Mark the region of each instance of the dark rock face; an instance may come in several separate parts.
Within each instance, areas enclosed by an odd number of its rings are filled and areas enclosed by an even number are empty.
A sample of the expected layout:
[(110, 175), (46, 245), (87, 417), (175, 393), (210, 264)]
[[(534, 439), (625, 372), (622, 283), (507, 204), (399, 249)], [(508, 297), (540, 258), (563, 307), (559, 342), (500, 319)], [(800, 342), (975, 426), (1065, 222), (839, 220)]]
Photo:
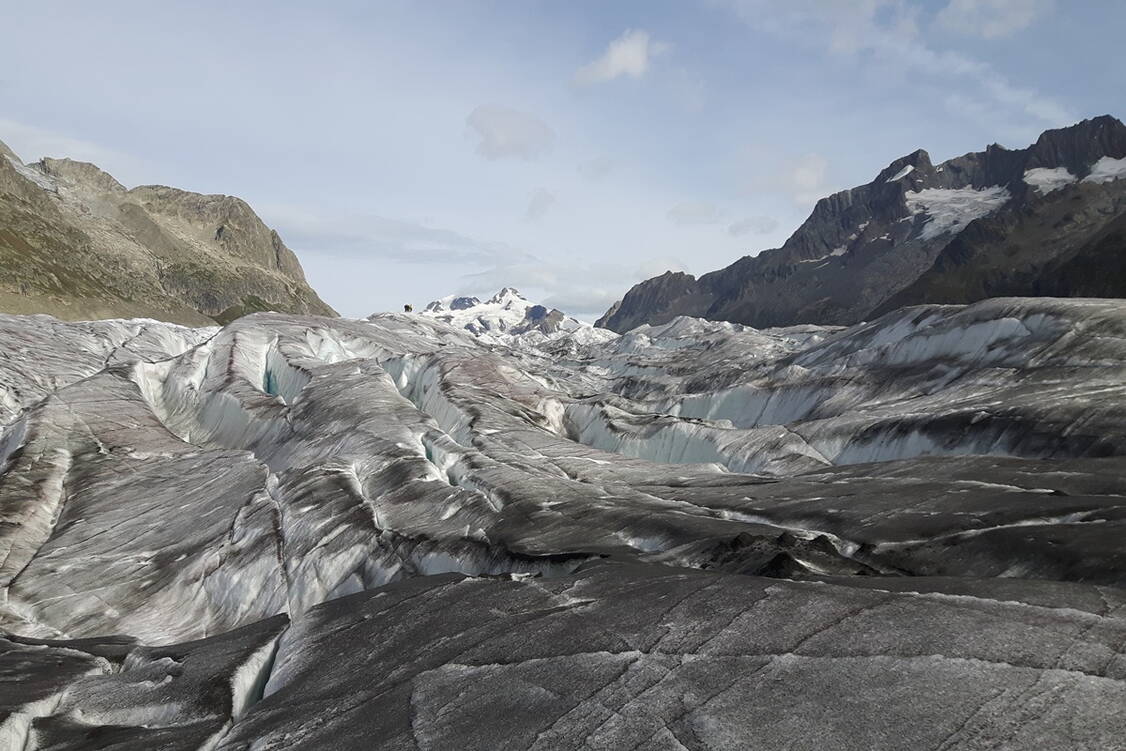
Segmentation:
[(976, 221), (942, 250), (931, 267), (910, 284), (877, 306), (872, 313), (881, 314), (902, 306), (927, 301), (966, 303), (987, 298), (1026, 294), (1065, 297), (1126, 297), (1126, 265), (1122, 262), (1126, 249), (1126, 191), (1120, 187), (1078, 183), (1052, 192), (1025, 211), (1001, 214)]
[(535, 331), (548, 335), (554, 334), (560, 331), (566, 317), (564, 313), (557, 309), (549, 309), (541, 305), (528, 306), (525, 315), (524, 320), (511, 329), (512, 333), (517, 335)]
[(47, 159), (25, 166), (5, 146), (0, 157), (0, 310), (23, 313), (46, 312), (63, 318), (148, 317), (194, 325), (228, 321), (240, 315), (263, 310), (333, 315), (308, 285), (296, 256), (243, 200), (229, 196), (203, 195), (161, 186), (142, 186), (129, 190), (95, 165), (64, 159)]
[(451, 301), (449, 308), (452, 310), (465, 310), (481, 303), (481, 301), (475, 297), (458, 297)]
[(1064, 129), (1047, 131), (1027, 149), (1011, 150), (995, 145), (933, 166), (924, 150), (893, 161), (872, 182), (820, 200), (809, 217), (780, 249), (768, 250), (701, 277), (668, 273), (637, 285), (596, 324), (621, 332), (645, 323), (661, 324), (683, 314), (762, 327), (806, 323), (849, 325), (907, 304), (970, 302), (999, 295), (1126, 296), (1126, 286), (1085, 265), (1114, 252), (1114, 225), (1126, 212), (1126, 172), (1118, 161), (1126, 157), (1126, 125), (1106, 115)]

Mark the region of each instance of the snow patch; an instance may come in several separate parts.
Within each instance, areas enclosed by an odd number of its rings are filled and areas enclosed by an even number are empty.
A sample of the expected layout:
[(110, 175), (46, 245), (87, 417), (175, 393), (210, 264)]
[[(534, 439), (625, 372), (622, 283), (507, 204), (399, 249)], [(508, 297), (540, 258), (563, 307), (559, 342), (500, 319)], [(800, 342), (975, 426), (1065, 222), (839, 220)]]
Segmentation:
[(40, 188), (47, 191), (58, 193), (58, 187), (56, 181), (51, 177), (31, 167), (25, 165), (10, 156), (6, 157), (18, 174), (32, 182)]
[(928, 188), (918, 192), (908, 191), (905, 195), (908, 209), (914, 214), (922, 214), (928, 217), (919, 239), (928, 240), (944, 234), (955, 234), (965, 228), (970, 222), (993, 213), (1007, 203), (1011, 197), (1009, 191), (1000, 185), (979, 190), (971, 188), (953, 189)]
[(1091, 172), (1082, 181), (1086, 183), (1106, 183), (1126, 177), (1126, 157), (1117, 159), (1105, 155), (1092, 165)]
[(905, 166), (893, 176), (887, 179), (886, 182), (892, 182), (897, 181), (905, 177), (914, 171), (915, 167), (909, 164)]
[(1079, 179), (1064, 167), (1057, 168), (1035, 168), (1026, 171), (1023, 176), (1024, 182), (1033, 187), (1040, 195), (1045, 195), (1075, 182)]

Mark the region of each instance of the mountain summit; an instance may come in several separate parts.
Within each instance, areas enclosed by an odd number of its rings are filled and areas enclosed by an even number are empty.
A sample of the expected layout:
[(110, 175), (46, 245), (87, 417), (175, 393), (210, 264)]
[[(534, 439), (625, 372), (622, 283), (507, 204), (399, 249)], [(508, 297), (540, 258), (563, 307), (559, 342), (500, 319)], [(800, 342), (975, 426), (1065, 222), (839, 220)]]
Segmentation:
[(308, 285), (297, 257), (242, 199), (224, 195), (204, 195), (157, 185), (128, 189), (94, 164), (64, 159), (45, 159), (26, 165), (7, 147), (0, 145), (0, 311), (51, 314), (64, 319), (142, 316), (193, 325), (222, 323), (257, 310), (335, 315)]
[(636, 285), (595, 324), (623, 332), (645, 323), (657, 325), (683, 314), (764, 327), (805, 323), (848, 325), (903, 305), (926, 303), (965, 303), (996, 296), (1126, 296), (1126, 272), (1120, 259), (1126, 240), (1126, 174), (1126, 125), (1111, 116), (1102, 116), (1065, 128), (1047, 131), (1029, 148), (1012, 150), (996, 145), (934, 165), (926, 151), (919, 150), (891, 162), (870, 183), (820, 199), (809, 217), (781, 248), (742, 258), (726, 268), (697, 277), (671, 272)]
[(477, 336), (492, 339), (531, 334), (549, 338), (559, 335), (595, 328), (590, 324), (567, 315), (559, 310), (531, 302), (513, 287), (504, 287), (485, 302), (476, 297), (451, 295), (429, 303), (421, 313), (466, 330)]

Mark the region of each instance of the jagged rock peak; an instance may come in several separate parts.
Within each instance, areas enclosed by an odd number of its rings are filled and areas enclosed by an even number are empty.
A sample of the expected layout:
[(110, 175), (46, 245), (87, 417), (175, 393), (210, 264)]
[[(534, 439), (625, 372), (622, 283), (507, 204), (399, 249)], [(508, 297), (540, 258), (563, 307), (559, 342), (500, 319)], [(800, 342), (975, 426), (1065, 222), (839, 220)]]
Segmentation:
[(522, 302), (527, 303), (527, 301), (516, 288), (506, 286), (502, 289), (487, 302), (490, 304), (505, 304)]
[(895, 182), (917, 171), (928, 170), (933, 167), (928, 152), (922, 149), (918, 149), (910, 154), (903, 156), (893, 161), (883, 170), (878, 174), (874, 182), (879, 183)]
[(1118, 159), (1126, 156), (1126, 125), (1116, 118), (1109, 115), (1102, 115), (1067, 127), (1044, 131), (1030, 150), (1030, 162), (1027, 167), (1067, 168), (1071, 173), (1081, 177), (1088, 175), (1092, 164), (1102, 157)]
[(64, 158), (53, 158), (45, 157), (29, 166), (51, 177), (82, 186), (105, 192), (122, 193), (126, 192), (126, 188), (108, 173), (92, 163)]

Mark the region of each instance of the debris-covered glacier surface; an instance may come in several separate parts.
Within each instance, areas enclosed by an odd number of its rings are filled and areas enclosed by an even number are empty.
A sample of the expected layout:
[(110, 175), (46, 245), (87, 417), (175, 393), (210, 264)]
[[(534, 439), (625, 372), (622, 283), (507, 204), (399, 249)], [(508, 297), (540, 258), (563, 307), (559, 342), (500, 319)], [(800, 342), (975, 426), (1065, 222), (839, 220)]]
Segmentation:
[(366, 749), (1121, 748), (1126, 718), (1126, 303), (1106, 300), (1001, 299), (971, 305), (908, 308), (848, 329), (808, 326), (764, 330), (684, 318), (614, 337), (560, 336), (490, 341), (426, 316), (398, 313), (359, 321), (256, 314), (219, 329), (189, 329), (148, 321), (61, 323), (45, 316), (0, 318), (0, 749)]

